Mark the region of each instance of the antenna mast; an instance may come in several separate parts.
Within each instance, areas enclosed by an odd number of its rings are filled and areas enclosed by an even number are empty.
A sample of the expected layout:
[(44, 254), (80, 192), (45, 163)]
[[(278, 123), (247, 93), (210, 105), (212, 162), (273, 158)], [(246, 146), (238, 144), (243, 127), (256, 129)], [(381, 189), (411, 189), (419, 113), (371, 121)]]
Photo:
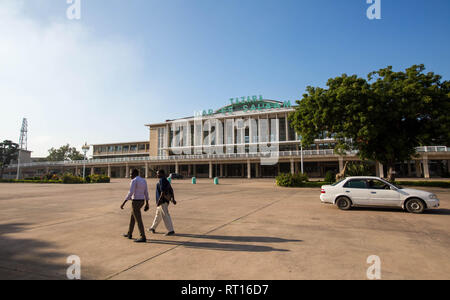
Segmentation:
[(28, 125), (27, 118), (23, 118), (22, 126), (21, 128), (19, 142), (19, 149), (22, 150), (27, 150), (27, 141)]
[(26, 118), (23, 118), (22, 125), (20, 133), (19, 144), (19, 149), (17, 165), (17, 170), (16, 179), (19, 180), (20, 178), (20, 162), (21, 150), (27, 150), (27, 143), (28, 127), (28, 123)]

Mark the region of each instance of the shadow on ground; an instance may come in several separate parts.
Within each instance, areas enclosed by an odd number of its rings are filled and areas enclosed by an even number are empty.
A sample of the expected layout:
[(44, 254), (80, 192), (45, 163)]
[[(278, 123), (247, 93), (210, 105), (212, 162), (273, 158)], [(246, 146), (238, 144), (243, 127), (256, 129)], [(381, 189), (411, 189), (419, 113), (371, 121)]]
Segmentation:
[[(31, 279), (58, 279), (62, 280), (66, 279), (66, 269), (70, 266), (66, 262), (68, 255), (55, 251), (55, 247), (50, 243), (45, 241), (34, 239), (17, 238), (7, 235), (21, 232), (27, 229), (32, 224), (22, 223), (13, 223), (9, 224), (0, 224), (0, 279), (4, 280)], [(53, 261), (62, 262), (59, 264), (51, 263), (48, 261)]]
[(286, 239), (275, 237), (251, 236), (230, 236), (212, 235), (190, 234), (181, 234), (177, 233), (176, 236), (181, 237), (201, 239), (221, 240), (223, 241), (244, 242), (267, 243), (277, 243), (298, 242), (302, 242), (302, 240), (294, 240)]
[[(287, 252), (290, 250), (284, 249), (280, 249), (267, 246), (245, 244), (223, 243), (205, 242), (183, 241), (155, 240), (150, 239), (150, 243), (154, 243), (167, 245), (182, 246), (190, 248), (203, 249), (210, 250), (231, 251), (258, 252)], [(277, 243), (298, 242), (302, 242), (302, 240), (293, 240), (274, 237), (246, 236), (232, 236), (212, 235), (190, 234), (176, 234), (177, 237), (182, 237), (196, 239), (208, 239), (213, 240), (234, 242), (249, 243)]]
[(209, 250), (230, 251), (256, 252), (287, 252), (290, 250), (284, 249), (279, 249), (268, 246), (264, 246), (241, 244), (215, 243), (209, 242), (178, 241), (155, 240), (150, 240), (149, 243), (154, 244), (158, 244), (179, 246), (183, 246), (189, 248)]
[[(400, 208), (379, 207), (354, 207), (350, 210), (357, 211), (369, 211), (390, 212), (405, 213), (409, 213), (404, 210)], [(433, 215), (450, 215), (450, 210), (448, 209), (428, 209), (430, 210), (425, 210), (424, 214)]]

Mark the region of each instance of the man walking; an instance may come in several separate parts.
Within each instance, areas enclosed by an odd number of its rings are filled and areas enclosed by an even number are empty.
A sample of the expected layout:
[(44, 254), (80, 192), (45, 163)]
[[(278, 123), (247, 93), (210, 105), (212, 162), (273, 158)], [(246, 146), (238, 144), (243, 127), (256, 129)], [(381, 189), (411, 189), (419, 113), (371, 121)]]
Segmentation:
[(142, 219), (141, 213), (141, 209), (144, 205), (145, 200), (145, 206), (144, 211), (148, 211), (149, 207), (149, 199), (147, 183), (145, 179), (140, 177), (138, 169), (133, 169), (131, 177), (132, 181), (131, 182), (130, 190), (125, 200), (121, 206), (122, 210), (127, 201), (132, 200), (132, 211), (128, 234), (122, 235), (128, 239), (132, 239), (135, 223), (137, 223), (141, 238), (134, 241), (140, 243), (144, 243), (147, 241), (145, 233), (144, 225)]
[(156, 215), (152, 226), (149, 230), (150, 232), (155, 233), (157, 228), (163, 218), (165, 226), (168, 232), (165, 236), (170, 236), (175, 234), (170, 214), (168, 210), (169, 204), (171, 200), (175, 206), (176, 203), (173, 190), (170, 183), (166, 178), (164, 169), (157, 172), (157, 177), (160, 179), (156, 186), (156, 203), (157, 207), (156, 211)]

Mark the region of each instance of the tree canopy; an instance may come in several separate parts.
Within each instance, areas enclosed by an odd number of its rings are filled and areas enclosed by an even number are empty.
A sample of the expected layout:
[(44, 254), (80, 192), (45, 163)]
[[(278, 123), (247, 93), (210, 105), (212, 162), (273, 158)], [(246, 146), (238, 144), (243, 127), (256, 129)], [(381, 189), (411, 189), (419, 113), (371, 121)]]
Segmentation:
[(4, 177), (3, 176), (4, 169), (12, 162), (10, 161), (17, 160), (18, 158), (18, 153), (19, 145), (9, 140), (6, 140), (0, 143), (0, 178)]
[(368, 74), (367, 79), (361, 78), (356, 75), (350, 76), (345, 74), (328, 80), (326, 88), (308, 86), (302, 100), (297, 101), (298, 105), (295, 110), (289, 117), (295, 130), (302, 137), (304, 144), (313, 144), (315, 139), (322, 137), (333, 137), (337, 140), (336, 149), (340, 151), (350, 149), (357, 149), (361, 158), (378, 161), (389, 167), (389, 178), (393, 179), (393, 167), (396, 162), (408, 160), (415, 154), (415, 147), (425, 145), (450, 145), (450, 81), (442, 81), (442, 77), (432, 72), (424, 73), (425, 65), (414, 65), (403, 72), (394, 72), (391, 66)]
[(75, 147), (71, 147), (68, 143), (67, 145), (62, 146), (58, 149), (52, 148), (48, 150), (49, 154), (47, 157), (47, 161), (68, 161), (83, 160), (84, 158), (83, 154), (80, 153)]

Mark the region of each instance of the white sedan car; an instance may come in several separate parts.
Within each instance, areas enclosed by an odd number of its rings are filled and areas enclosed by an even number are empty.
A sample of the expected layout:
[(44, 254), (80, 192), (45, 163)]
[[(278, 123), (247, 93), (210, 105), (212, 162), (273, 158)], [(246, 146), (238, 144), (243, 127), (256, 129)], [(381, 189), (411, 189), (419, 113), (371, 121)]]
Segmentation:
[(328, 185), (322, 186), (320, 199), (324, 203), (328, 203), (336, 205), (340, 209), (347, 210), (354, 206), (400, 207), (411, 213), (423, 213), (426, 209), (439, 208), (440, 202), (435, 194), (428, 192), (419, 190), (402, 188), (394, 185), (380, 178), (364, 176), (365, 177), (349, 177), (332, 185)]

